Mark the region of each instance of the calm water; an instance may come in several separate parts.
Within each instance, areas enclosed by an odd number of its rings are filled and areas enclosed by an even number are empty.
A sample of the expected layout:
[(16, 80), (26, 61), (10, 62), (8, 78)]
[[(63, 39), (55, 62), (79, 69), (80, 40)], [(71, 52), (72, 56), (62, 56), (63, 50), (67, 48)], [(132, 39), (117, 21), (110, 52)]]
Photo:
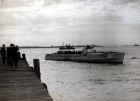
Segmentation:
[[(57, 51), (58, 49), (27, 49), (21, 49), (21, 53), (26, 53), (27, 60), (32, 67), (32, 62), (34, 58), (36, 58), (40, 59), (41, 65), (41, 70), (42, 82), (45, 82), (48, 86), (49, 92), (52, 97), (55, 101), (140, 101), (140, 58), (140, 47), (128, 46), (121, 46), (119, 47), (112, 47), (96, 48), (99, 50), (109, 50), (122, 51), (126, 52), (124, 63), (124, 64), (115, 65), (109, 64), (103, 64), (85, 63), (69, 62), (44, 60), (46, 52), (47, 53), (51, 53)], [(137, 57), (137, 59), (130, 59), (133, 57)]]

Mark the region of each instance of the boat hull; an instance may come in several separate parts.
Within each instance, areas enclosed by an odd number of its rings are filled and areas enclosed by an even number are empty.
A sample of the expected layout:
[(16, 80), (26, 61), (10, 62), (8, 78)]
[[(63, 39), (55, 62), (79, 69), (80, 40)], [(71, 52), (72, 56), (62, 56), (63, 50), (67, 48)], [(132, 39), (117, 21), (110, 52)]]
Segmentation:
[(51, 60), (64, 61), (68, 61), (83, 62), (98, 63), (121, 63), (119, 64), (123, 63), (125, 53), (124, 55), (124, 53), (116, 52), (111, 52), (113, 53), (109, 52), (105, 52), (101, 53), (91, 53), (85, 54), (87, 53), (77, 54), (55, 54), (57, 53), (50, 54), (46, 54), (45, 59), (46, 60)]

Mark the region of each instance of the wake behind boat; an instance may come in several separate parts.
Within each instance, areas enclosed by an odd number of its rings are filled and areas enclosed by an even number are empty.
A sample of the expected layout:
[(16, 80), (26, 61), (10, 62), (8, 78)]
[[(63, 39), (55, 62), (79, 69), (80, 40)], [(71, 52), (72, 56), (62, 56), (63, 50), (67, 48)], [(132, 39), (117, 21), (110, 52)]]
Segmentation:
[(83, 62), (99, 63), (123, 63), (125, 53), (123, 52), (104, 52), (93, 50), (94, 46), (91, 46), (87, 45), (82, 51), (74, 50), (76, 49), (72, 46), (68, 45), (65, 46), (63, 46), (59, 47), (59, 50), (55, 53), (50, 54), (46, 54), (45, 59), (46, 60), (51, 60), (64, 61), (68, 61)]

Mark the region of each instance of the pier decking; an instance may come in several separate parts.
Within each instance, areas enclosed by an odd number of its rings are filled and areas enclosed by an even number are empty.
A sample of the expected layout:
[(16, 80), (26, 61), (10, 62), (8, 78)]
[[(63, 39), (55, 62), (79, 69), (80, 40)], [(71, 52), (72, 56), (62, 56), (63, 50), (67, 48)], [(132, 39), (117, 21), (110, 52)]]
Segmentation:
[(3, 65), (1, 59), (1, 55), (0, 57), (0, 101), (52, 101), (52, 98), (50, 96), (48, 92), (36, 75), (33, 69), (28, 67), (30, 66), (24, 60), (20, 60), (19, 63), (18, 67), (13, 67), (5, 65)]

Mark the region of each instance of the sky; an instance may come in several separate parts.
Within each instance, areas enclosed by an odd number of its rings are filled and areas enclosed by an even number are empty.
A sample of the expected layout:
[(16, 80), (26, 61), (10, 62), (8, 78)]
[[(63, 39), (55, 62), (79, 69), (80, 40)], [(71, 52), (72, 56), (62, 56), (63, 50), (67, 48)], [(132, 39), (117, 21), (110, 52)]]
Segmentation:
[(63, 43), (68, 44), (77, 45), (86, 44), (109, 45), (131, 45), (136, 43), (140, 44), (140, 6), (140, 0), (1, 0), (0, 3), (0, 45), (4, 44), (8, 45), (11, 43), (17, 44), (21, 46), (43, 46), (58, 45), (62, 45)]

